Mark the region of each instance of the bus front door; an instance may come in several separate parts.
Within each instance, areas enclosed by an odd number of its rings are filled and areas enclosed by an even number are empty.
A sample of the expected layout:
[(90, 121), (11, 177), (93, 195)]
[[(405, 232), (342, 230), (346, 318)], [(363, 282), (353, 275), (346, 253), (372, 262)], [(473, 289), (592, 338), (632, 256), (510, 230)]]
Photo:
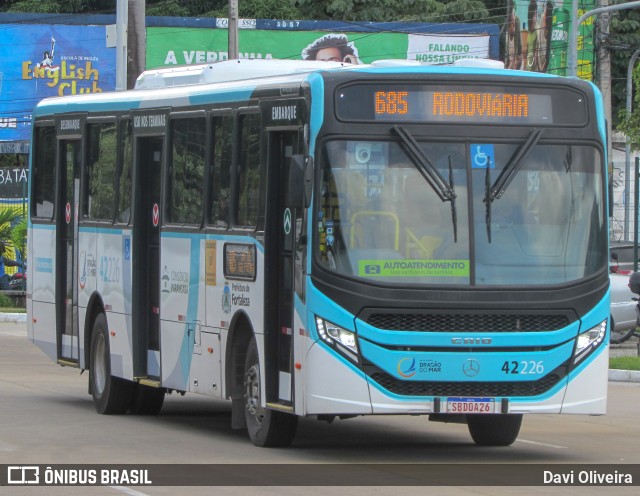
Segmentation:
[(79, 351), (78, 326), (78, 312), (77, 308), (78, 294), (77, 251), (78, 233), (78, 209), (80, 194), (81, 140), (59, 140), (59, 161), (61, 174), (59, 184), (59, 211), (57, 212), (56, 225), (57, 238), (56, 243), (56, 328), (57, 354), (58, 362), (65, 365), (78, 366)]
[(132, 280), (132, 301), (133, 343), (134, 377), (159, 383), (160, 377), (160, 225), (161, 170), (164, 142), (162, 137), (137, 137), (134, 168), (136, 189), (134, 202), (133, 243), (132, 261), (136, 276)]
[(266, 269), (265, 286), (265, 366), (267, 403), (270, 407), (292, 412), (294, 408), (295, 373), (294, 368), (294, 346), (296, 339), (294, 320), (294, 299), (297, 287), (295, 281), (298, 277), (295, 261), (297, 231), (301, 226), (300, 212), (287, 206), (285, 201), (291, 157), (298, 152), (299, 131), (279, 131), (269, 133), (269, 165), (267, 195), (267, 208), (265, 236), (265, 265)]

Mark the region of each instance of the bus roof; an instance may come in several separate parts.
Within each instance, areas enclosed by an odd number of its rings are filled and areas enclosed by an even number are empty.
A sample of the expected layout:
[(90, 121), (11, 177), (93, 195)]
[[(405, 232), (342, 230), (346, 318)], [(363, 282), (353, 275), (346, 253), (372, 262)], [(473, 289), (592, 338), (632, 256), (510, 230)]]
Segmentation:
[(253, 92), (259, 85), (299, 85), (313, 73), (366, 72), (375, 72), (382, 75), (400, 72), (432, 74), (450, 73), (484, 75), (505, 75), (523, 78), (545, 78), (566, 79), (554, 75), (506, 70), (501, 62), (475, 59), (461, 60), (452, 65), (428, 65), (415, 61), (394, 59), (377, 61), (370, 64), (351, 64), (339, 62), (265, 59), (238, 59), (206, 64), (154, 69), (143, 72), (138, 78), (134, 90), (114, 92), (96, 93), (46, 98), (37, 105), (33, 112), (36, 118), (57, 113), (122, 111), (163, 106), (187, 106), (198, 102), (203, 103), (223, 102), (250, 99)]

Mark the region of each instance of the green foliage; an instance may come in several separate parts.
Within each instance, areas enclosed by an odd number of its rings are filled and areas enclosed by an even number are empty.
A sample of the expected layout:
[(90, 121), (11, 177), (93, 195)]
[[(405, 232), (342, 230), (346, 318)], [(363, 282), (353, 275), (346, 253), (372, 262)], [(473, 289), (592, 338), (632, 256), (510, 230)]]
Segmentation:
[[(182, 2), (178, 0), (164, 0), (155, 2), (147, 1), (145, 13), (150, 16), (164, 16), (187, 17), (193, 14), (190, 8)], [(197, 4), (201, 2), (193, 2)]]
[[(400, 20), (422, 22), (501, 22), (506, 8), (502, 0), (303, 0), (241, 0), (239, 4), (239, 16), (246, 18), (271, 19), (309, 19), (380, 22)], [(114, 13), (116, 1), (109, 0), (0, 0), (0, 11), (31, 13)], [(147, 15), (155, 16), (200, 17), (228, 17), (228, 0), (146, 0), (145, 10)]]
[(640, 98), (637, 93), (640, 89), (640, 76), (636, 70), (633, 77), (636, 95), (634, 98), (634, 108), (631, 113), (628, 113), (624, 107), (618, 113), (619, 120), (617, 128), (626, 134), (631, 146), (633, 150), (640, 150)]
[(26, 167), (28, 163), (28, 154), (0, 154), (0, 168), (5, 168)]
[(13, 244), (20, 252), (24, 257), (26, 256), (27, 230), (28, 223), (26, 217), (21, 216), (20, 220), (15, 224), (11, 233), (11, 240)]
[(488, 22), (489, 12), (484, 2), (479, 0), (445, 0), (441, 1), (433, 0), (299, 0), (295, 2), (303, 18), (377, 22), (402, 21), (429, 22), (441, 23), (446, 22)]
[(618, 118), (626, 107), (626, 82), (628, 66), (632, 55), (640, 46), (640, 10), (635, 9), (624, 11), (619, 11), (612, 14), (609, 32), (605, 42), (611, 56), (612, 89), (611, 93), (613, 122), (614, 127), (620, 128)]
[[(239, 9), (239, 16), (242, 18), (269, 19), (300, 19), (300, 12), (295, 6), (295, 0), (255, 0), (252, 2), (240, 2)], [(226, 8), (223, 10), (225, 18), (229, 13)]]
[(626, 356), (622, 357), (614, 357), (610, 358), (609, 369), (629, 370), (640, 370), (640, 357)]
[(53, 14), (68, 13), (113, 13), (115, 10), (115, 2), (112, 0), (11, 0), (4, 0), (0, 5), (0, 11), (19, 13), (49, 13)]
[(15, 306), (13, 300), (9, 297), (4, 294), (0, 293), (0, 309), (7, 309), (7, 310), (11, 309)]
[[(26, 246), (26, 219), (23, 215), (20, 209), (7, 208), (7, 209), (0, 210), (0, 255), (4, 255), (5, 246), (13, 243), (24, 255)], [(15, 228), (19, 226), (18, 232), (15, 232)]]

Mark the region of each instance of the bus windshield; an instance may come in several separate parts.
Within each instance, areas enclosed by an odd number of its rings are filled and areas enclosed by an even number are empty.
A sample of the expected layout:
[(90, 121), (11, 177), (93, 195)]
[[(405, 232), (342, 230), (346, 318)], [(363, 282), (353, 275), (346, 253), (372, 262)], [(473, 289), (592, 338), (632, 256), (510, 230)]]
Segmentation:
[(520, 143), (455, 141), (445, 142), (412, 141), (419, 149), (413, 152), (406, 141), (330, 141), (325, 144), (322, 155), (322, 177), (315, 247), (316, 255), (323, 267), (341, 274), (373, 282), (413, 285), (502, 285), (513, 286), (559, 284), (584, 278), (606, 267), (606, 225), (601, 157), (597, 149), (586, 145), (540, 144), (537, 136)]

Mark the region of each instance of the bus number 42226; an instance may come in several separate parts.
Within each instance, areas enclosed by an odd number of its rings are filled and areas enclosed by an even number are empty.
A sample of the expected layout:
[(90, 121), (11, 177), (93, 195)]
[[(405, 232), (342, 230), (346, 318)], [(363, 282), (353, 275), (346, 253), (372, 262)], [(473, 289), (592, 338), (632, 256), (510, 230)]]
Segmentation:
[(544, 373), (544, 365), (542, 361), (505, 361), (501, 369), (505, 374), (522, 374), (520, 375), (534, 374), (539, 375)]

